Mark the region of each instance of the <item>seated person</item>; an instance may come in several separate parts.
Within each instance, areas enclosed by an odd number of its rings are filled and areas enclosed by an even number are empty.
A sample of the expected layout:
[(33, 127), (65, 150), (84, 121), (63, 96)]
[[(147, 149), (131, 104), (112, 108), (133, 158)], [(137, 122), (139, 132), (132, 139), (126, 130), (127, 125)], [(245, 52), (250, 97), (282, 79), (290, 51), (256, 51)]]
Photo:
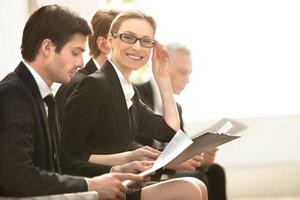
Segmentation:
[[(107, 55), (109, 51), (107, 44), (107, 34), (109, 33), (110, 25), (118, 13), (117, 11), (111, 10), (98, 10), (94, 15), (91, 21), (93, 32), (93, 34), (89, 36), (88, 41), (90, 52), (91, 58), (90, 60), (83, 69), (78, 70), (74, 77), (72, 78), (70, 83), (66, 84), (62, 84), (55, 96), (57, 103), (59, 118), (61, 123), (62, 119), (63, 113), (67, 100), (70, 95), (75, 89), (78, 83), (86, 76), (100, 69), (100, 66), (104, 65), (107, 59)], [(122, 165), (129, 162), (137, 160), (155, 160), (158, 156), (160, 152), (150, 147), (144, 147), (140, 148), (133, 151), (127, 151), (119, 154), (109, 155), (103, 155), (104, 162), (103, 163), (107, 166), (103, 166), (101, 173), (107, 173), (111, 170), (109, 166)], [(67, 173), (73, 175), (78, 175), (90, 177), (94, 176), (99, 175), (99, 166), (95, 168), (91, 166), (87, 168), (87, 167), (83, 161), (71, 159), (70, 158), (67, 153), (64, 152), (64, 158), (62, 161), (61, 169), (63, 173)]]
[[(200, 163), (201, 167), (198, 167), (193, 163), (197, 161), (190, 160), (190, 170), (195, 170), (197, 167), (197, 171), (179, 171), (181, 170), (173, 171), (168, 171), (166, 172), (173, 174), (168, 176), (170, 177), (191, 176), (199, 178), (205, 183), (208, 189), (208, 195), (210, 200), (222, 200), (226, 199), (225, 173), (223, 168), (219, 165), (214, 163), (216, 153), (217, 149), (212, 149), (212, 150), (205, 152), (201, 154)], [(178, 43), (171, 43), (166, 46), (171, 56), (171, 62), (169, 70), (171, 83), (174, 94), (179, 95), (184, 89), (186, 85), (189, 81), (189, 77), (192, 72), (192, 60), (191, 53), (189, 49), (183, 45)], [(154, 79), (151, 80), (143, 84), (136, 86), (140, 94), (140, 97), (144, 103), (145, 103), (158, 114), (163, 114), (163, 107), (159, 89)], [(137, 138), (137, 142), (146, 145), (153, 146), (159, 149), (163, 149), (166, 144), (160, 142), (155, 140), (150, 139), (146, 137), (141, 133)], [(181, 106), (177, 102), (177, 106), (180, 118), (180, 125), (182, 130), (184, 130), (183, 125), (182, 114), (182, 110)]]
[[(169, 141), (179, 127), (179, 118), (170, 85), (168, 70), (169, 60), (169, 56), (165, 48), (153, 39), (156, 27), (153, 18), (138, 11), (128, 11), (120, 13), (113, 21), (107, 39), (108, 46), (111, 50), (110, 55), (110, 60), (105, 63), (99, 70), (92, 74), (83, 78), (69, 98), (65, 108), (62, 126), (63, 145), (65, 150), (75, 159), (97, 164), (111, 164), (111, 162), (127, 162), (121, 154), (131, 149), (137, 130), (141, 129), (151, 137), (164, 141)], [(150, 56), (153, 47), (153, 54), (152, 61), (155, 74), (156, 80), (161, 88), (161, 95), (164, 103), (165, 112), (163, 117), (155, 114), (144, 104), (140, 100), (137, 91), (132, 85), (129, 80), (132, 71), (141, 67), (147, 62)], [(156, 188), (161, 190), (159, 194), (151, 193), (153, 199), (207, 199), (206, 189), (203, 183), (196, 179), (192, 178), (180, 178), (148, 186), (141, 189), (141, 196), (134, 197), (143, 199), (143, 195), (150, 188)], [(162, 189), (166, 189), (171, 187), (175, 190), (184, 185), (185, 190), (181, 190), (166, 194)], [(198, 193), (192, 192), (195, 187)], [(145, 159), (143, 157), (135, 159)]]
[[(56, 5), (42, 6), (31, 15), (26, 24), (23, 33), (21, 49), (23, 60), (14, 71), (5, 77), (0, 83), (0, 196), (8, 196), (21, 197), (47, 195), (87, 191), (97, 191), (100, 197), (104, 199), (110, 199), (123, 198), (128, 188), (120, 183), (128, 178), (136, 181), (142, 181), (142, 177), (129, 173), (112, 173), (90, 178), (62, 175), (60, 163), (61, 159), (59, 141), (61, 137), (57, 128), (55, 113), (55, 102), (50, 88), (53, 82), (68, 83), (78, 67), (82, 65), (82, 56), (87, 38), (91, 31), (86, 21), (68, 10)], [(115, 170), (125, 169), (134, 164), (143, 169), (143, 165), (132, 163), (124, 167), (118, 166)], [(95, 165), (90, 165), (96, 170), (103, 170)], [(146, 193), (146, 198), (151, 198), (147, 195)]]

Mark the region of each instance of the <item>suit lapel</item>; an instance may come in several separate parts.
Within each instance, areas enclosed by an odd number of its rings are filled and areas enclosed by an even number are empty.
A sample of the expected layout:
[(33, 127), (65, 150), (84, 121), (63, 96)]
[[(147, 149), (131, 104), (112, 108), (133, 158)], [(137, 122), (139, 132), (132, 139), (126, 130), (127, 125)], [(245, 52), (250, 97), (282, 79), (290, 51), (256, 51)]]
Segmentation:
[(34, 78), (23, 62), (21, 62), (17, 68), (15, 70), (18, 75), (24, 82), (32, 93), (38, 106), (39, 110), (39, 116), (41, 116), (40, 120), (41, 120), (43, 127), (44, 131), (46, 134), (48, 155), (50, 159), (49, 158), (50, 164), (52, 169), (54, 169), (53, 157), (52, 152), (53, 152), (53, 148), (52, 139), (47, 116), (46, 113), (43, 100), (40, 93), (39, 89)]
[(127, 104), (126, 103), (124, 93), (122, 89), (122, 87), (116, 72), (115, 71), (112, 65), (109, 61), (105, 61), (107, 62), (101, 67), (101, 71), (103, 71), (106, 77), (109, 81), (111, 84), (110, 92), (112, 99), (112, 105), (115, 119), (119, 128), (120, 132), (130, 132), (128, 114)]

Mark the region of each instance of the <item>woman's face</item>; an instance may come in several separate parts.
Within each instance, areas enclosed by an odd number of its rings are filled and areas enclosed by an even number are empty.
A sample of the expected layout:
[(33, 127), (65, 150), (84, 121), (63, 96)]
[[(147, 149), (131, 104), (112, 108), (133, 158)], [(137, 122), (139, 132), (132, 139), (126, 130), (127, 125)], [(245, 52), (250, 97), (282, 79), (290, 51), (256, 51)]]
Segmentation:
[[(120, 37), (120, 35), (116, 36), (109, 35), (107, 41), (108, 39), (108, 44), (111, 49), (111, 59), (120, 69), (124, 73), (128, 73), (130, 74), (132, 70), (136, 70), (140, 68), (146, 64), (149, 58), (152, 48), (148, 48), (141, 45), (140, 40), (137, 40), (135, 43), (131, 44), (122, 40)], [(143, 19), (128, 19), (121, 24), (120, 28), (117, 33), (120, 34), (128, 34), (130, 35), (125, 35), (126, 39), (130, 39), (132, 35), (138, 38), (143, 38), (147, 41), (150, 41), (146, 39), (153, 39), (154, 33), (153, 29), (149, 22)]]

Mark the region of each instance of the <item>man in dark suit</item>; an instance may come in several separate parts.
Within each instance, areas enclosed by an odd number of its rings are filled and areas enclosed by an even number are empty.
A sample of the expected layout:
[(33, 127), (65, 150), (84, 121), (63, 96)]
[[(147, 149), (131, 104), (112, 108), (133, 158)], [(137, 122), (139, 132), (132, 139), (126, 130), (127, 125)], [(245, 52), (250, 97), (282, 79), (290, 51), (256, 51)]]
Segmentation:
[[(201, 167), (194, 171), (187, 171), (177, 170), (176, 173), (171, 171), (167, 171), (167, 173), (172, 173), (169, 177), (192, 176), (199, 178), (206, 183), (208, 190), (208, 195), (210, 200), (222, 200), (226, 199), (225, 173), (223, 168), (219, 165), (214, 163), (215, 156), (217, 149), (213, 149), (210, 151), (205, 152), (200, 156), (202, 156)], [(169, 71), (171, 83), (174, 94), (179, 95), (189, 81), (189, 76), (192, 71), (192, 62), (191, 53), (189, 49), (183, 45), (178, 43), (172, 43), (166, 46), (170, 53), (171, 59), (171, 63)], [(161, 98), (155, 81), (153, 79), (143, 84), (137, 86), (141, 98), (143, 102), (153, 109), (156, 113), (161, 114), (162, 112), (162, 107)], [(140, 134), (137, 138), (137, 142), (146, 145), (153, 146), (160, 149), (164, 147), (165, 144), (159, 142), (154, 140), (149, 139)], [(183, 131), (182, 109), (181, 107), (177, 102), (178, 111), (180, 116), (181, 124), (181, 128)], [(190, 167), (193, 169), (193, 166)]]
[[(21, 52), (24, 59), (13, 72), (6, 76), (0, 83), (0, 196), (27, 196), (46, 195), (94, 190), (104, 199), (114, 199), (123, 197), (127, 188), (120, 183), (125, 179), (142, 180), (138, 175), (113, 173), (92, 178), (88, 178), (60, 175), (61, 150), (59, 145), (60, 135), (55, 114), (55, 102), (50, 88), (53, 82), (68, 83), (78, 67), (83, 65), (82, 53), (85, 49), (86, 40), (91, 31), (86, 21), (68, 10), (56, 5), (42, 7), (33, 13), (26, 24), (23, 33)], [(102, 165), (99, 170), (103, 169)]]
[(107, 59), (107, 55), (109, 52), (106, 42), (107, 34), (108, 34), (111, 23), (118, 13), (117, 11), (113, 10), (98, 10), (93, 17), (91, 21), (92, 28), (93, 30), (93, 34), (89, 36), (88, 41), (89, 48), (90, 50), (90, 54), (91, 58), (84, 68), (80, 69), (72, 79), (70, 83), (61, 85), (56, 94), (55, 97), (57, 104), (59, 117), (59, 121), (62, 122), (65, 107), (67, 100), (70, 95), (74, 90), (79, 82), (86, 76), (93, 73), (97, 70), (104, 64)]

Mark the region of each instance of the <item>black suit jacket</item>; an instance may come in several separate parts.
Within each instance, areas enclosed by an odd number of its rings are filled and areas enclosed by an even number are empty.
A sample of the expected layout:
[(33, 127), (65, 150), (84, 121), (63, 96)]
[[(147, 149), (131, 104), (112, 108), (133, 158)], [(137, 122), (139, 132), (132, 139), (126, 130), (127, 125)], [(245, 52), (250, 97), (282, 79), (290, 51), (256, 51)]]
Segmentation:
[[(109, 154), (122, 152), (130, 150), (137, 133), (139, 129), (149, 137), (164, 141), (169, 141), (176, 132), (167, 125), (162, 116), (154, 114), (150, 108), (140, 101), (136, 88), (134, 97), (132, 98), (133, 102), (131, 109), (132, 115), (128, 111), (123, 91), (118, 77), (111, 63), (108, 60), (101, 69), (83, 79), (79, 84), (77, 88), (70, 96), (65, 109), (65, 115), (62, 126), (62, 134), (68, 150), (74, 157), (84, 160), (88, 160), (91, 154)], [(132, 124), (131, 129), (129, 121), (131, 115), (132, 117)]]
[(68, 99), (68, 98), (75, 89), (78, 83), (86, 76), (93, 73), (97, 70), (97, 67), (94, 62), (91, 58), (84, 68), (80, 69), (72, 79), (70, 83), (61, 85), (56, 94), (55, 97), (57, 105), (58, 112), (60, 124), (62, 122), (65, 106)]
[[(140, 99), (146, 104), (153, 110), (154, 110), (154, 95), (153, 88), (151, 82), (152, 81), (149, 81), (142, 84), (136, 85), (136, 89), (137, 88), (140, 95)], [(153, 140), (146, 137), (142, 134), (139, 134), (136, 139), (137, 142), (142, 144), (152, 146), (153, 144)], [(183, 127), (182, 110), (181, 106), (177, 103), (176, 103), (179, 114), (180, 120), (180, 126), (182, 130), (184, 130)]]
[[(74, 175), (82, 176), (91, 177), (110, 172), (111, 166), (101, 165), (94, 164), (86, 161), (83, 161), (70, 155), (68, 151), (66, 151), (65, 145), (64, 141), (61, 141), (62, 150), (61, 168), (63, 173)], [(64, 113), (65, 106), (67, 102), (68, 98), (75, 89), (79, 82), (86, 76), (95, 72), (97, 68), (93, 60), (91, 58), (84, 68), (79, 70), (78, 71), (69, 84), (62, 85), (59, 89), (55, 96), (58, 107), (59, 119), (61, 123)]]
[(32, 75), (25, 65), (21, 62), (15, 71), (6, 76), (0, 83), (0, 195), (9, 196), (30, 196), (56, 194), (62, 193), (86, 191), (88, 186), (83, 178), (70, 176), (63, 176), (56, 173), (54, 168), (59, 168), (53, 158), (53, 151), (51, 139), (51, 135), (44, 105), (39, 89)]

